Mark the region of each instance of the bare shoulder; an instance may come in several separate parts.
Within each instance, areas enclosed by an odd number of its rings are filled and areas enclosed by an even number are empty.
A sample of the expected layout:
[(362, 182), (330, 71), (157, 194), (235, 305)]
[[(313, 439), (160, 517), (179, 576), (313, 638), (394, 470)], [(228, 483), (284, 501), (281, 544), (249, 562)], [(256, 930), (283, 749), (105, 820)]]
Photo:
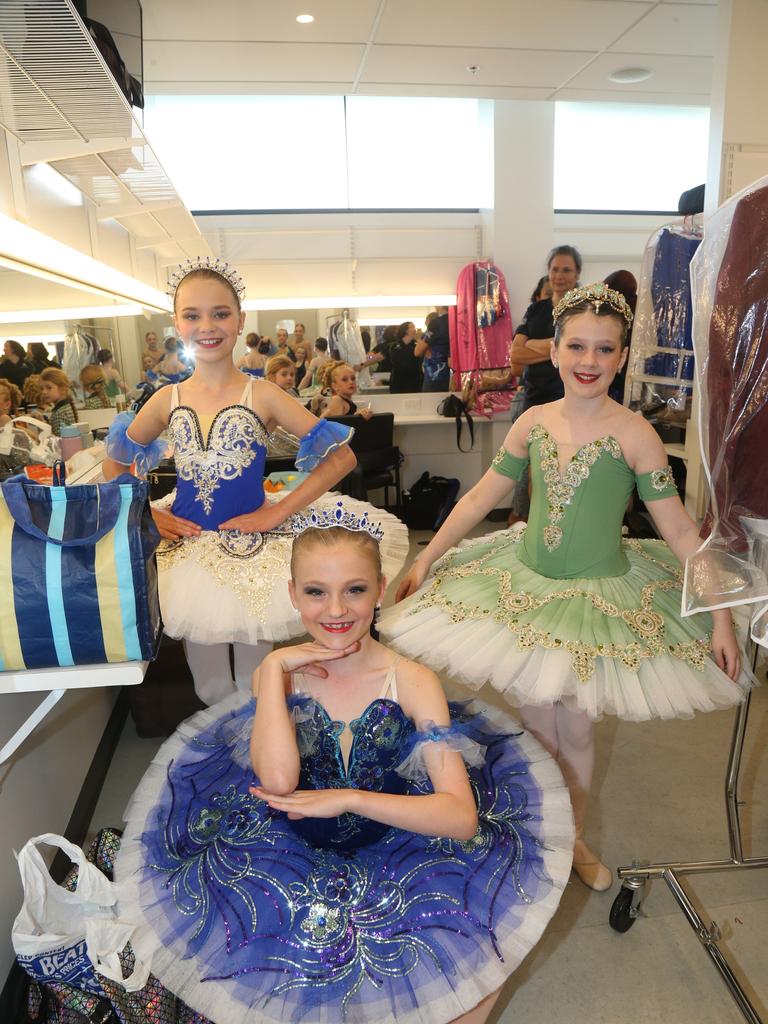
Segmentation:
[(512, 425), (504, 441), (504, 445), (510, 453), (519, 457), (526, 457), (528, 436), (537, 419), (538, 407), (531, 407), (521, 414)]
[(626, 460), (632, 468), (636, 468), (639, 462), (645, 462), (649, 457), (656, 463), (660, 460), (666, 461), (666, 456), (661, 439), (652, 426), (641, 414), (632, 411), (623, 406), (618, 406), (614, 419), (615, 426), (613, 432), (620, 444)]
[(437, 721), (443, 719), (447, 721), (447, 702), (440, 680), (432, 670), (425, 666), (404, 658), (397, 660), (396, 672), (398, 700), (406, 714), (416, 722), (431, 719)]

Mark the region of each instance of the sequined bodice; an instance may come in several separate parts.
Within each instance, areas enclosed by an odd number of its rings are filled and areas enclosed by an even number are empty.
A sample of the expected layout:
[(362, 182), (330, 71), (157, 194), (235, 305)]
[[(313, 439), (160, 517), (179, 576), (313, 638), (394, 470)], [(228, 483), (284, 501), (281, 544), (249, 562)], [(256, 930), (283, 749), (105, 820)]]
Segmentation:
[(635, 482), (635, 475), (625, 459), (618, 441), (610, 435), (581, 446), (561, 472), (556, 442), (540, 423), (531, 428), (528, 441), (531, 463), (532, 497), (529, 519), (522, 546), (521, 559), (529, 567), (549, 578), (596, 578), (623, 575), (630, 567), (621, 546), (621, 532), (624, 513)]
[[(296, 729), (301, 761), (299, 789), (357, 788), (377, 792), (401, 794), (406, 792), (409, 783), (394, 770), (402, 761), (415, 731), (413, 724), (396, 701), (381, 697), (370, 703), (359, 717), (348, 723), (353, 737), (346, 767), (339, 742), (346, 723), (332, 720), (323, 707), (310, 696), (297, 695), (290, 698), (291, 706), (298, 709)], [(316, 845), (344, 849), (365, 845), (376, 840), (388, 830), (387, 826), (350, 813), (334, 819), (302, 819), (291, 823), (297, 832)]]
[(245, 404), (235, 404), (222, 409), (214, 416), (206, 439), (195, 409), (180, 404), (171, 410), (168, 428), (173, 441), (177, 478), (177, 493), (172, 508), (174, 514), (197, 523), (204, 529), (215, 530), (222, 522), (260, 507), (264, 500), (263, 481), (264, 463), (266, 456), (267, 430), (258, 415)]

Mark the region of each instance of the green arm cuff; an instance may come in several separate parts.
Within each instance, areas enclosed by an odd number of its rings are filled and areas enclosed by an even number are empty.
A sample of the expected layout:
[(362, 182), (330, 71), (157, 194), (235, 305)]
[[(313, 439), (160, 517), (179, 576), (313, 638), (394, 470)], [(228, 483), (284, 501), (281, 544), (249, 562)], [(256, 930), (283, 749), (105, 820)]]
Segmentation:
[(511, 454), (506, 448), (502, 446), (494, 457), (491, 463), (491, 469), (497, 473), (516, 481), (520, 479), (529, 461), (528, 457), (518, 457)]
[(640, 497), (645, 503), (670, 497), (679, 497), (670, 466), (635, 476)]

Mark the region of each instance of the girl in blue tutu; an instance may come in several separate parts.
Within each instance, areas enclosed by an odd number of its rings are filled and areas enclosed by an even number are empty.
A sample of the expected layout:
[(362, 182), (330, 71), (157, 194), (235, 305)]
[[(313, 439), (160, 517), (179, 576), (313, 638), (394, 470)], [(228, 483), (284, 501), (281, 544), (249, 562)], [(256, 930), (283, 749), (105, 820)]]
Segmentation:
[(311, 515), (293, 545), (290, 595), (311, 640), (269, 653), (254, 676), (254, 700), (237, 696), (192, 718), (163, 746), (132, 801), (116, 874), (126, 895), (125, 916), (146, 924), (137, 952), (155, 951), (151, 969), (177, 996), (219, 1024), (244, 1024), (248, 1021), (448, 1023), (482, 1024), (505, 980), (538, 939), (558, 904), (570, 867), (572, 819), (567, 790), (553, 760), (509, 718), (448, 705), (434, 673), (394, 654), (370, 635), (372, 622), (385, 587), (375, 527), (342, 508)]
[[(326, 492), (356, 464), (348, 443), (352, 429), (317, 419), (279, 387), (238, 371), (232, 354), (244, 324), (244, 286), (237, 272), (222, 260), (203, 258), (187, 261), (171, 276), (169, 292), (174, 304), (174, 327), (195, 362), (190, 379), (158, 389), (137, 414), (123, 413), (114, 420), (107, 442), (106, 477), (126, 470), (132, 463), (141, 475), (154, 466), (167, 445), (158, 435), (170, 435), (178, 483), (174, 492), (153, 505), (153, 516), (163, 539), (157, 555), (160, 604), (166, 634), (183, 640), (198, 695), (208, 706), (232, 693), (238, 685), (248, 692), (253, 671), (275, 642), (302, 635), (303, 628), (287, 596), (292, 533), (290, 517), (310, 504), (336, 505)], [(281, 491), (278, 499), (264, 493), (264, 473), (270, 438), (280, 428), (299, 440), (295, 461), (300, 481), (294, 489)], [(393, 516), (383, 513), (385, 558), (391, 558), (388, 571), (398, 571), (407, 552), (407, 529)], [(230, 645), (234, 645), (234, 680), (230, 666)], [(360, 514), (372, 507), (361, 502)]]

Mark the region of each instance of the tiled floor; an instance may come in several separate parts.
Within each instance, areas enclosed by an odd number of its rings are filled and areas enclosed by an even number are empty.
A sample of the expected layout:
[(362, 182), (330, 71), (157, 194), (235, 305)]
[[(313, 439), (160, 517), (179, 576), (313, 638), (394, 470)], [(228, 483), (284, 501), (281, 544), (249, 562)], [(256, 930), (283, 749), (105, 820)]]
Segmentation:
[[(545, 935), (507, 984), (490, 1024), (738, 1024), (742, 1017), (665, 885), (658, 882), (648, 888), (642, 916), (624, 936), (609, 929), (608, 912), (619, 886), (604, 894), (591, 893), (572, 877), (559, 908)], [(632, 724), (606, 718), (596, 726), (597, 754), (596, 777), (588, 833), (610, 866), (631, 864), (633, 860), (701, 860), (727, 857), (728, 848), (722, 792), (734, 713), (718, 712), (685, 721)], [(689, 883), (708, 920), (715, 919), (723, 934), (725, 947), (764, 1019), (768, 1023), (768, 870), (697, 876)], [(753, 698), (741, 785), (746, 853), (768, 854), (768, 688), (762, 688)], [(93, 819), (93, 829), (120, 823), (123, 808), (160, 741), (139, 739), (129, 720)], [(488, 687), (480, 695), (491, 704), (502, 700)], [(417, 533), (412, 542), (412, 555), (418, 553), (417, 541), (426, 535)]]

